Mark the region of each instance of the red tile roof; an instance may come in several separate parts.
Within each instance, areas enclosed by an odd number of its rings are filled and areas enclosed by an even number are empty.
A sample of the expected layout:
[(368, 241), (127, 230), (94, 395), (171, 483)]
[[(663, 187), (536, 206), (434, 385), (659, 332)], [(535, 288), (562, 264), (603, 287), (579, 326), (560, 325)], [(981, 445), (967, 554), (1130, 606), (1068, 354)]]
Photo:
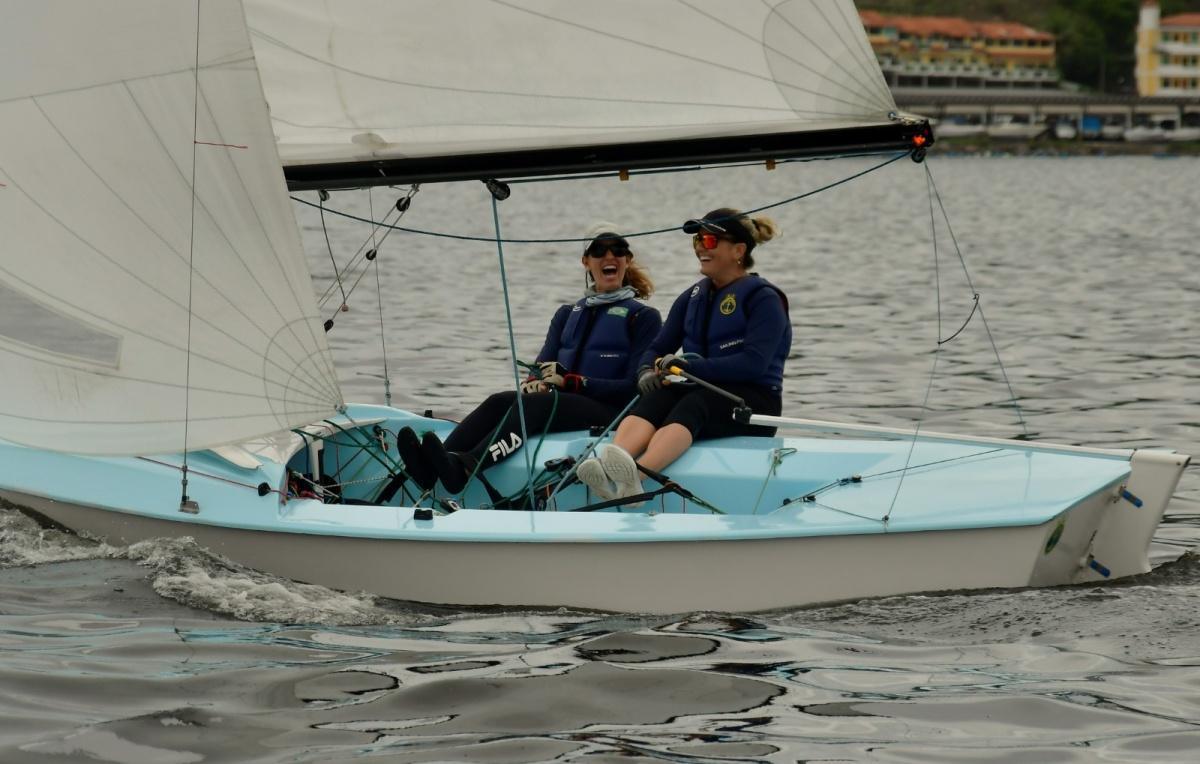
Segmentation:
[(1042, 32), (1021, 24), (1012, 22), (979, 22), (980, 35), (990, 39), (1017, 39), (1030, 40), (1053, 41), (1055, 37), (1048, 33)]
[(913, 16), (887, 16), (874, 11), (860, 11), (860, 17), (865, 27), (893, 27), (899, 32), (920, 37), (939, 36), (962, 39), (973, 38), (1054, 41), (1054, 36), (1015, 22), (976, 22), (957, 17)]
[(860, 18), (864, 26), (883, 26), (887, 17), (875, 11), (865, 10), (860, 12)]
[(1160, 26), (1165, 27), (1200, 27), (1200, 13), (1185, 13), (1162, 18), (1160, 22)]

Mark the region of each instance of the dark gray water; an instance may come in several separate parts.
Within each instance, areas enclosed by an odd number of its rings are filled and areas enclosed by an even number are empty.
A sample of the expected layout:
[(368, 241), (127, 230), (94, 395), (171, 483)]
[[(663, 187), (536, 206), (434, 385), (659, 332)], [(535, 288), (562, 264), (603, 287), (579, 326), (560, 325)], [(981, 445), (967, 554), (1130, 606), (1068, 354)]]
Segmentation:
[[(421, 607), (275, 579), (174, 539), (116, 548), (38, 528), (14, 511), (0, 509), (0, 762), (660, 761), (1193, 762), (1200, 744), (1200, 563), (1189, 551), (1200, 542), (1200, 469), (1187, 472), (1151, 551), (1158, 568), (1145, 576), (1100, 586), (890, 598), (768, 614), (691, 613), (668, 617), (606, 616), (569, 612), (467, 612)], [(939, 158), (930, 164), (968, 268), (965, 273), (945, 225), (939, 222), (936, 271), (924, 170), (905, 160), (822, 194), (772, 210), (784, 236), (759, 250), (759, 271), (788, 290), (797, 337), (788, 367), (785, 410), (794, 415), (939, 429), (1111, 447), (1156, 446), (1200, 454), (1200, 279), (1195, 160), (1139, 158)], [(512, 379), (495, 245), (396, 233), (379, 243), (387, 367), (396, 404), (458, 414)], [(514, 238), (574, 238), (599, 219), (637, 231), (668, 227), (720, 205), (754, 208), (808, 192), (877, 162), (846, 160), (673, 175), (519, 185), (499, 209), (505, 235)], [(504, 250), (519, 358), (534, 356), (554, 307), (581, 289), (580, 244), (510, 244)], [(373, 269), (352, 293), (331, 335), (348, 399), (382, 401), (385, 356)], [(464, 235), (492, 235), (491, 201), (479, 183), (421, 188), (403, 225)], [(662, 309), (697, 276), (686, 236), (666, 234), (639, 239), (639, 255), (663, 290), (653, 301)], [(317, 210), (296, 208), (320, 292), (333, 275)], [(329, 208), (378, 218), (403, 190), (333, 194)], [(370, 233), (361, 223), (325, 215), (340, 271)], [(935, 359), (932, 350), (966, 320), (977, 291), (982, 309)], [(1006, 376), (1018, 398), (1020, 414), (1010, 405)]]

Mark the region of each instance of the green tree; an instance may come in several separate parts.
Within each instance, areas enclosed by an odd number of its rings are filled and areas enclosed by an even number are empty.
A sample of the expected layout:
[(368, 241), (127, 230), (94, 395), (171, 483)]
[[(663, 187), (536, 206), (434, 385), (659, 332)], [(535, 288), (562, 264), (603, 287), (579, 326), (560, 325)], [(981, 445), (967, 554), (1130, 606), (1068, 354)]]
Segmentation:
[(1047, 30), (1056, 36), (1057, 60), (1059, 69), (1064, 79), (1097, 90), (1113, 92), (1128, 88), (1132, 82), (1133, 54), (1138, 10), (1136, 5), (1125, 0), (1063, 0), (1049, 9), (1047, 17)]

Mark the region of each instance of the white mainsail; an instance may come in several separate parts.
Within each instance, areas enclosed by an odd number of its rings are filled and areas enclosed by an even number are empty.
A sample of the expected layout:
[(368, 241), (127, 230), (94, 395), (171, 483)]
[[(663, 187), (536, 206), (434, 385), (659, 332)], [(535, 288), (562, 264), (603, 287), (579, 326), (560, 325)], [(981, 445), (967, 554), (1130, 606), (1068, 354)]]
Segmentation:
[[(374, 173), (369, 182), (390, 182), (374, 161), (426, 157), (428, 178), (482, 177), (479, 163), (449, 174), (438, 168), (459, 159), (583, 147), (581, 156), (541, 162), (535, 173), (592, 167), (591, 146), (635, 147), (606, 166), (652, 165), (645, 153), (709, 139), (752, 137), (731, 150), (724, 145), (676, 158), (764, 156), (756, 138), (893, 126), (895, 107), (851, 0), (347, 0), (194, 0), (110, 0), (103, 3), (0, 1), (0, 269), (0, 438), (40, 448), (98, 454), (129, 454), (194, 450), (242, 440), (326, 417), (343, 404), (280, 170), (350, 163)], [(493, 164), (518, 173), (529, 164)], [(299, 187), (322, 187), (322, 176)]]
[(701, 138), (887, 124), (896, 107), (851, 0), (460, 0), (355, 0), (333, 4), (322, 0), (246, 0), (247, 15), (283, 161), (290, 165), (405, 157), (458, 156), (474, 153)]
[(342, 400), (285, 186), (240, 0), (110, 0), (95, 2), (2, 0), (0, 9), (0, 271), (0, 438), (38, 448), (97, 454), (159, 453), (210, 447), (314, 421), (334, 412)]

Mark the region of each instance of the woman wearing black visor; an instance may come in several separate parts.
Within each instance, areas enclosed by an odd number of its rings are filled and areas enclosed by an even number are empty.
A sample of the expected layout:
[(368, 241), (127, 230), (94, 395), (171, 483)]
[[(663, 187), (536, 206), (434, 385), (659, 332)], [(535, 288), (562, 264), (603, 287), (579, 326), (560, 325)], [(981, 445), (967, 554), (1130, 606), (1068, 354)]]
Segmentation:
[(690, 234), (703, 278), (675, 299), (662, 330), (640, 361), (638, 386), (643, 397), (618, 427), (613, 444), (600, 447), (599, 456), (579, 465), (577, 476), (602, 498), (622, 498), (643, 492), (637, 462), (654, 471), (662, 470), (682, 455), (695, 440), (736, 435), (774, 435), (774, 428), (737, 423), (732, 417), (732, 401), (697, 385), (663, 383), (673, 365), (742, 398), (755, 413), (780, 415), (783, 370), (793, 337), (784, 293), (752, 271), (755, 247), (777, 236), (777, 226), (767, 217), (750, 218), (732, 208), (721, 208), (684, 224), (683, 231)]
[[(537, 357), (538, 370), (521, 385), (526, 433), (560, 432), (609, 425), (636, 393), (638, 364), (662, 325), (661, 313), (641, 302), (654, 292), (650, 278), (637, 263), (628, 241), (610, 224), (594, 226), (581, 260), (585, 273), (585, 295), (577, 302), (560, 306), (552, 318), (544, 345)], [(408, 473), (422, 488), (429, 489), (439, 478), (450, 493), (462, 492), (472, 472), (485, 470), (509, 456), (524, 444), (515, 391), (496, 392), (462, 420), (443, 443), (430, 431), (419, 440), (411, 427), (400, 430), (397, 443)]]

